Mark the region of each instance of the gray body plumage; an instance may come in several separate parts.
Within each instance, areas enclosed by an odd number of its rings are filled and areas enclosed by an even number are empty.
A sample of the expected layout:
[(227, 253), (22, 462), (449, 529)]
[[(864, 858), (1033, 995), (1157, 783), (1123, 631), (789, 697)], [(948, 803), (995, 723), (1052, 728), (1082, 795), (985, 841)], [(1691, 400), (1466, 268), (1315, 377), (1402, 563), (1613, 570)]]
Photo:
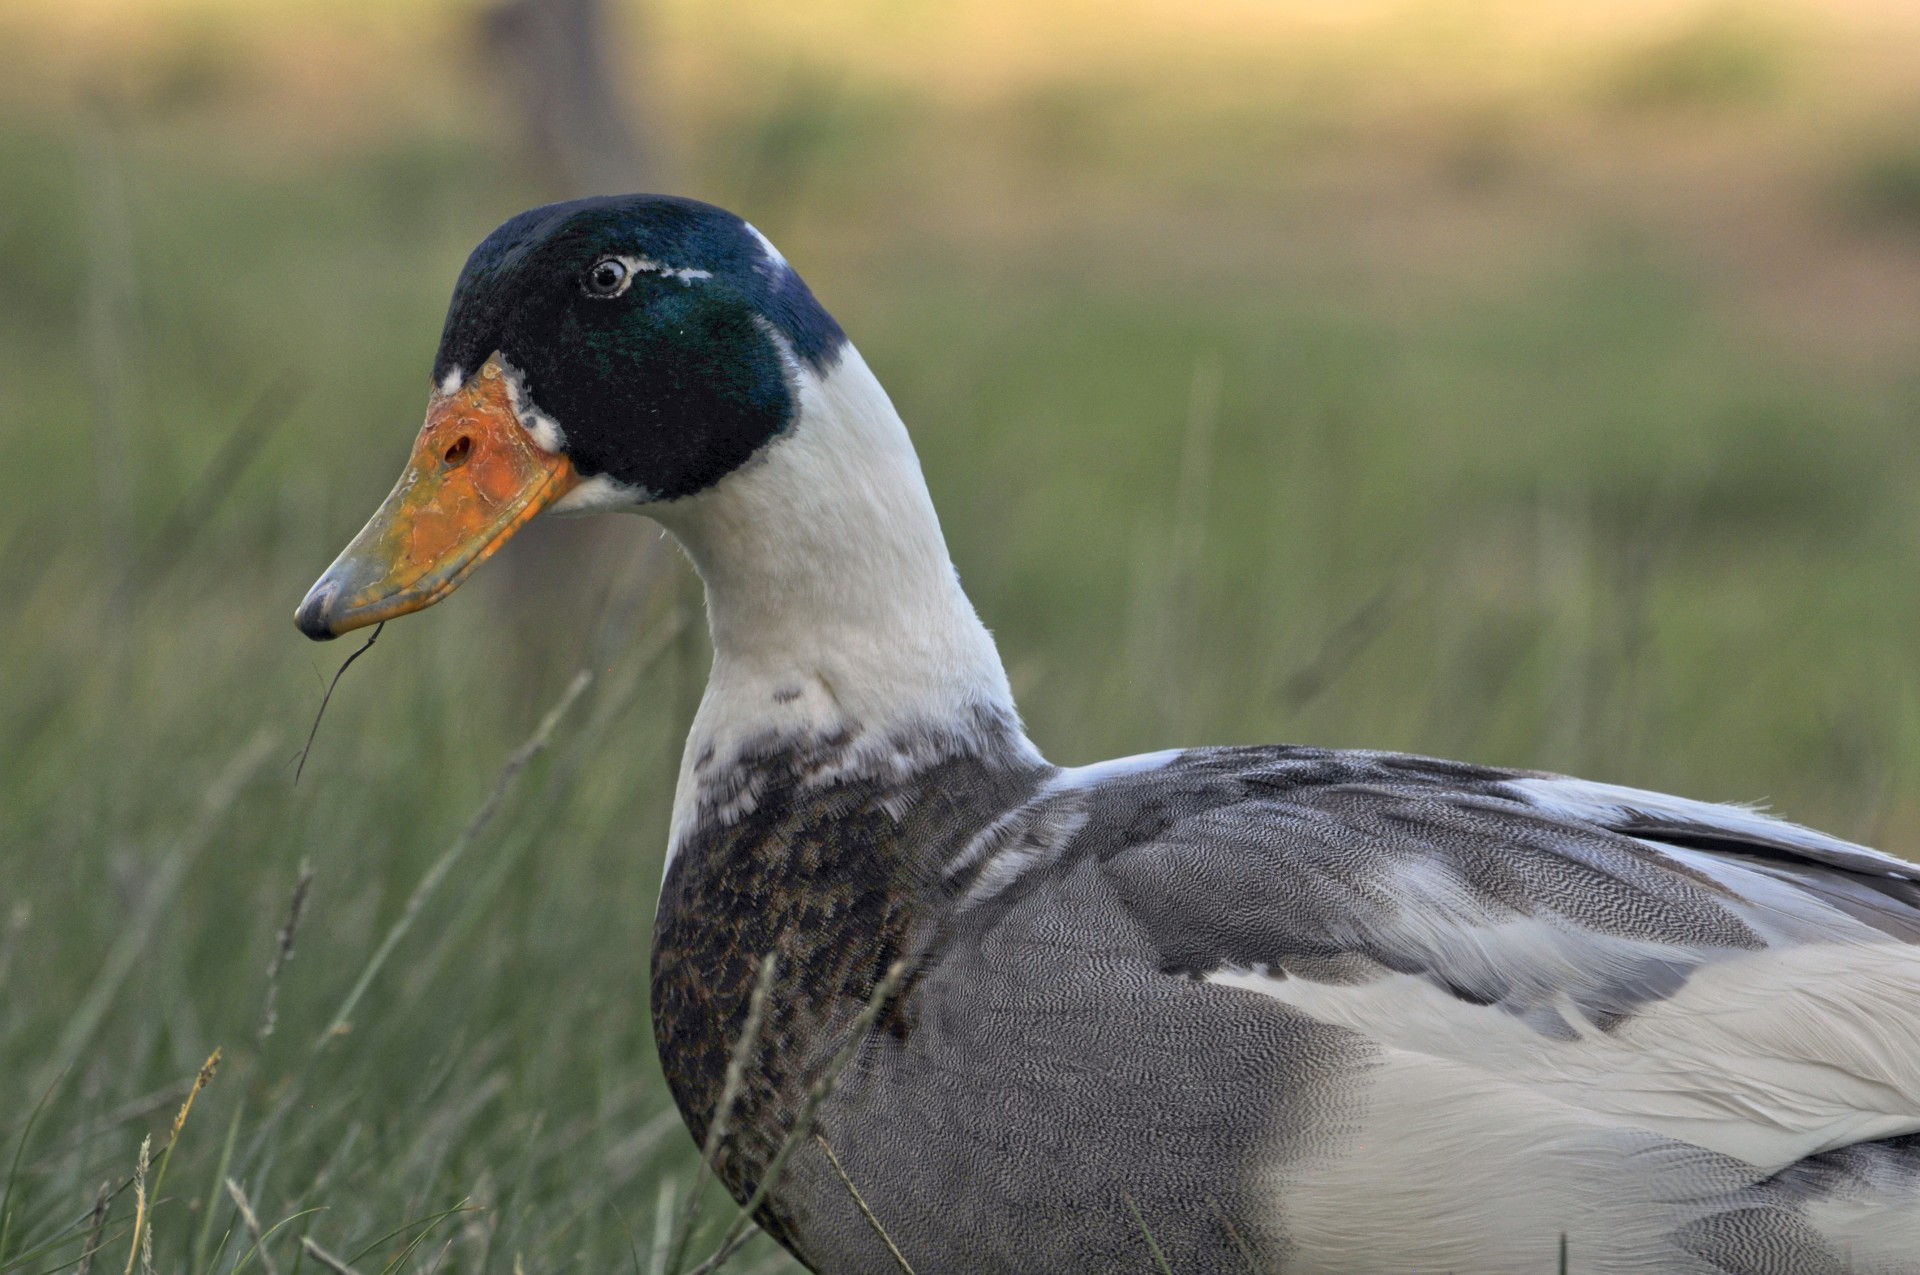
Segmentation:
[[(728, 780), (676, 858), (662, 899), (655, 990), (668, 1075), (697, 1132), (712, 1096), (677, 1067), (695, 1035), (717, 1057), (737, 1032), (744, 984), (711, 998), (684, 943), (834, 954), (791, 960), (775, 1000), (790, 1006), (765, 1063), (779, 1079), (749, 1111), (729, 1180), (742, 1192), (789, 1127), (798, 1093), (835, 1050), (879, 971), (898, 956), (913, 973), (822, 1112), (817, 1130), (917, 1272), (1152, 1270), (1144, 1226), (1176, 1271), (1367, 1271), (1367, 1246), (1292, 1207), (1344, 1164), (1375, 1158), (1421, 1181), (1457, 1176), (1468, 1207), (1533, 1233), (1538, 1261), (1511, 1266), (1505, 1238), (1452, 1269), (1551, 1271), (1561, 1231), (1583, 1271), (1750, 1272), (1848, 1271), (1846, 1243), (1821, 1231), (1822, 1205), (1920, 1215), (1920, 1137), (1880, 1138), (1766, 1165), (1662, 1131), (1663, 1118), (1586, 1120), (1579, 1097), (1565, 1098), (1574, 1139), (1550, 1117), (1502, 1161), (1491, 1185), (1445, 1159), (1481, 1141), (1488, 1108), (1451, 1088), (1459, 1050), (1437, 1040), (1427, 1114), (1448, 1136), (1384, 1125), (1375, 1085), (1411, 1043), (1311, 1007), (1413, 982), (1489, 1032), (1522, 1030), (1547, 1057), (1629, 1037), (1639, 1016), (1683, 993), (1702, 970), (1807, 944), (1911, 945), (1920, 921), (1920, 869), (1742, 811), (1663, 799), (1659, 809), (1613, 808), (1576, 782), (1400, 756), (1283, 747), (1197, 750), (1076, 771), (1057, 771), (988, 730), (911, 773), (857, 764), (861, 740), (771, 743)], [(822, 1153), (796, 1155), (763, 1220), (816, 1270), (898, 1270)], [(1355, 1230), (1431, 1229), (1386, 1182), (1345, 1202)], [(1570, 1174), (1584, 1187), (1563, 1216), (1527, 1219), (1529, 1182), (1557, 1192)], [(1313, 991), (1299, 1003), (1223, 979), (1234, 974)], [(1888, 1120), (1920, 1126), (1912, 1092), (1894, 1097)], [(723, 913), (705, 883), (729, 874), (736, 883)], [(816, 976), (825, 966), (858, 973), (837, 986)], [(867, 908), (833, 902), (863, 892)]]

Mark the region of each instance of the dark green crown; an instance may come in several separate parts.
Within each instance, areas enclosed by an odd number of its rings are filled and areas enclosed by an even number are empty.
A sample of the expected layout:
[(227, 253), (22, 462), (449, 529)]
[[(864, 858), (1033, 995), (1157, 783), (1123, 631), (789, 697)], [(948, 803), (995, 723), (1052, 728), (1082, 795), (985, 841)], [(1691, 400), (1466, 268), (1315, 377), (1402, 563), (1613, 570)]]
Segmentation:
[(582, 476), (608, 475), (656, 500), (674, 499), (709, 487), (790, 426), (797, 411), (793, 381), (801, 367), (824, 373), (845, 345), (845, 335), (789, 265), (743, 219), (713, 206), (682, 198), (632, 194), (554, 204), (519, 214), (496, 229), (473, 251), (456, 285), (434, 369), (437, 384), (451, 374), (470, 375), (496, 350), (523, 375), (531, 402), (564, 431), (566, 451)]

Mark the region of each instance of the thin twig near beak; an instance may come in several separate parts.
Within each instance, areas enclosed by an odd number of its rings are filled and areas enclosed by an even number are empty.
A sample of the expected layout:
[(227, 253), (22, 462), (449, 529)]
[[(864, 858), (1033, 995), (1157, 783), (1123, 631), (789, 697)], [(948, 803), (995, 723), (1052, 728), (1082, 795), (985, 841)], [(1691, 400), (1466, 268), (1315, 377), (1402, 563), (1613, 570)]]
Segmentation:
[(299, 756), (294, 782), (297, 787), (317, 734), (317, 730), (340, 678), (357, 659), (374, 645), (384, 627), (384, 622), (376, 626), (364, 645), (349, 655), (339, 668), (328, 686), (311, 728), (306, 742)]

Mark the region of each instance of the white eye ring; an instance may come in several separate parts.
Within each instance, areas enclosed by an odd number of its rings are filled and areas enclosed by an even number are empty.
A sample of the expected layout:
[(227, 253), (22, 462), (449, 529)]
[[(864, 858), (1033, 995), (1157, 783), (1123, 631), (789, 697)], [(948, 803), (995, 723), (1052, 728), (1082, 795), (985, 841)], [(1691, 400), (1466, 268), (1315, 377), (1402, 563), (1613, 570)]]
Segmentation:
[(597, 260), (587, 271), (582, 282), (583, 289), (588, 295), (598, 298), (611, 298), (621, 296), (631, 285), (633, 272), (628, 263), (619, 257), (609, 256)]

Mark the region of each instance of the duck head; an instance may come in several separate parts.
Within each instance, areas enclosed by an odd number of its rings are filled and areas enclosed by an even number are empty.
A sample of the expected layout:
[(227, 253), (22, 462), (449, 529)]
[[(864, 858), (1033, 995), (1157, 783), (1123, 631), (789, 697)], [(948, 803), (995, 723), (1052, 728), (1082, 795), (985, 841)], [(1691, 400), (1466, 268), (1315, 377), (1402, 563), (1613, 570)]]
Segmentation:
[(295, 622), (307, 637), (323, 640), (432, 605), (450, 592), (530, 519), (543, 511), (580, 513), (671, 504), (711, 488), (794, 426), (801, 376), (826, 371), (846, 344), (839, 328), (773, 246), (747, 222), (710, 204), (663, 196), (626, 196), (559, 203), (517, 215), (489, 235), (469, 257), (455, 288), (436, 359), (426, 420), (393, 493), (299, 604)]

